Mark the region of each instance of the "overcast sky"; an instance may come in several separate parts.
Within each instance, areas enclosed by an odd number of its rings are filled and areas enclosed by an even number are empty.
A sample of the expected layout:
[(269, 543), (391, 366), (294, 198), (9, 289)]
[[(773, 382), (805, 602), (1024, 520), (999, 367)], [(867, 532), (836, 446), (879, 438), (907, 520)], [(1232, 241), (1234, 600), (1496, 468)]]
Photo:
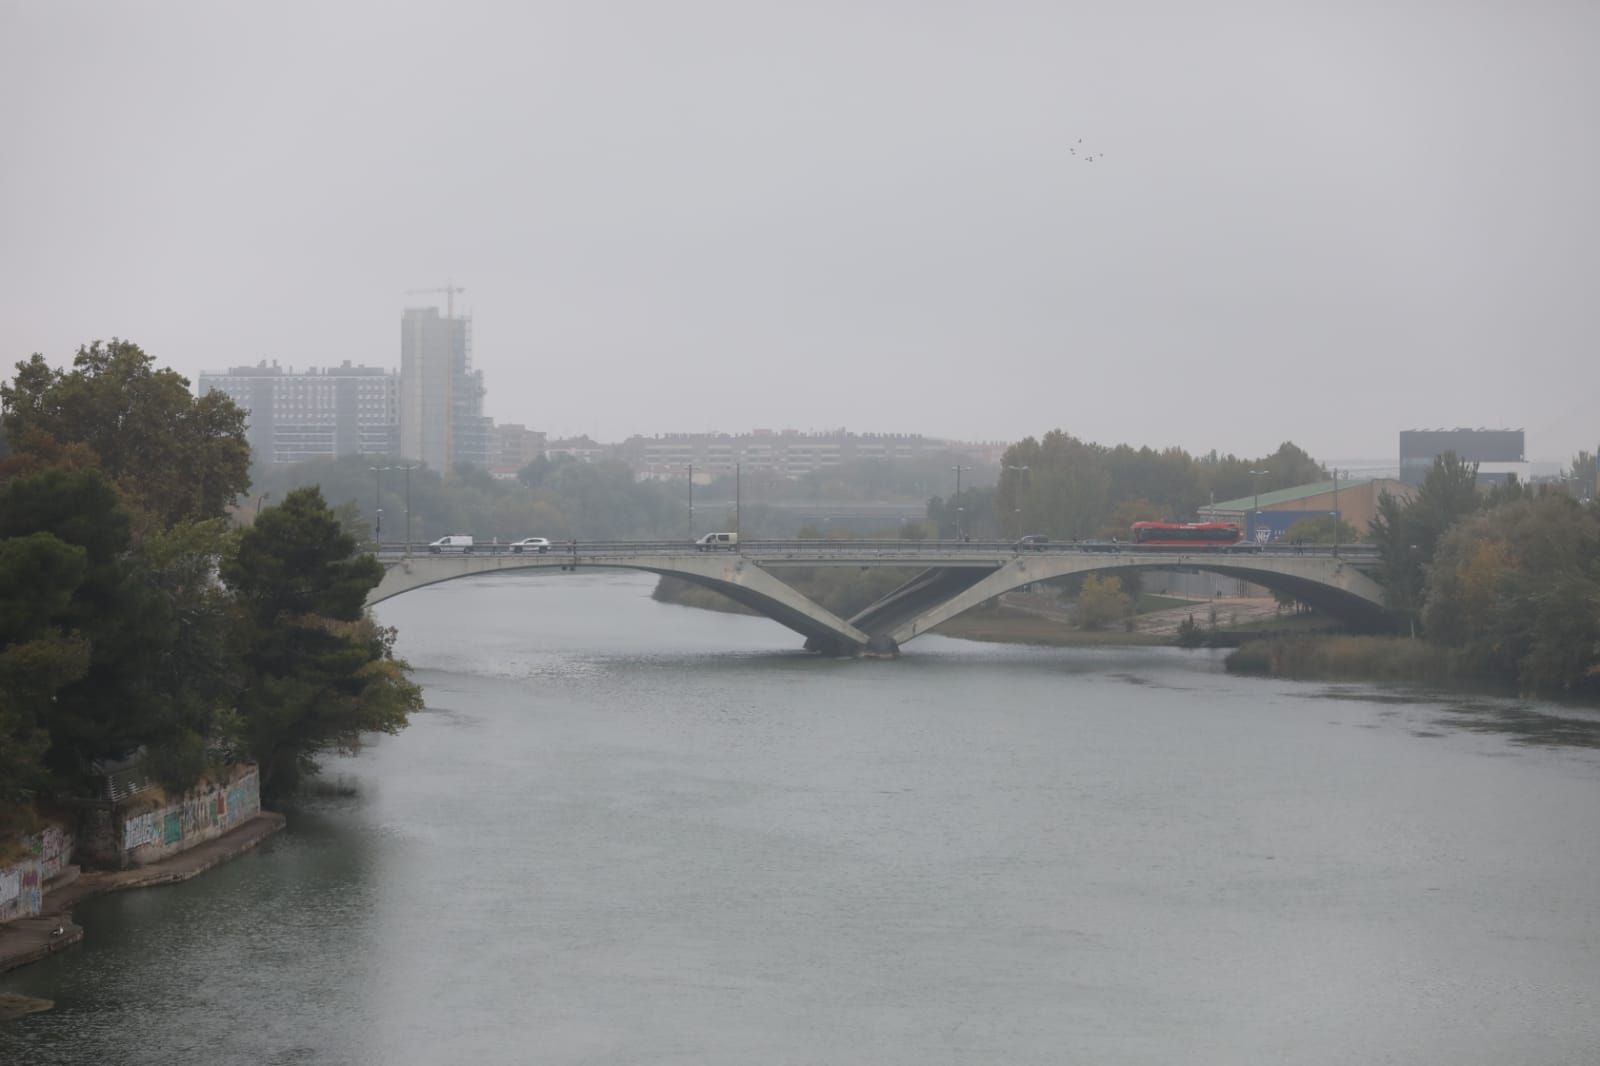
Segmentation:
[(301, 367), (345, 360), (397, 367), (406, 289), (461, 284), (495, 419), (609, 440), (640, 432), (836, 427), (1008, 441), (1058, 426), (1092, 439), (1261, 454), (1290, 438), (1322, 457), (1392, 456), (1401, 427), (1524, 426), (1531, 458), (1561, 458), (1600, 442), (1600, 3), (1077, 3), (703, 2), (151, 3), (0, 2), (0, 335), (6, 367), (37, 349), (60, 362), (91, 338), (128, 337), (186, 375), (267, 358)]

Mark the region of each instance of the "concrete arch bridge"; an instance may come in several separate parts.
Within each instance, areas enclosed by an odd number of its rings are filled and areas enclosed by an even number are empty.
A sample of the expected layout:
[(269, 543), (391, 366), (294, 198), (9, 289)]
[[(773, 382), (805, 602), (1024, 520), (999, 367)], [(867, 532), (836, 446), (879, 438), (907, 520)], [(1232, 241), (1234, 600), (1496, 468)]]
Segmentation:
[[(705, 551), (687, 542), (582, 542), (556, 545), (546, 552), (523, 553), (482, 545), (464, 554), (419, 554), (403, 546), (387, 546), (379, 553), (386, 575), (369, 597), (369, 606), (419, 587), (482, 575), (521, 570), (565, 571), (591, 567), (630, 569), (671, 576), (714, 590), (802, 634), (807, 649), (831, 655), (895, 655), (904, 644), (949, 619), (996, 596), (1028, 584), (1074, 574), (1150, 570), (1204, 571), (1243, 579), (1286, 594), (1357, 627), (1378, 630), (1389, 623), (1382, 590), (1369, 572), (1378, 562), (1371, 548), (1235, 549), (1167, 550), (1098, 544), (1048, 545), (1042, 550), (1019, 550), (1009, 543), (802, 540), (745, 542), (735, 551)], [(916, 576), (846, 620), (823, 607), (774, 575), (787, 567), (918, 568)]]

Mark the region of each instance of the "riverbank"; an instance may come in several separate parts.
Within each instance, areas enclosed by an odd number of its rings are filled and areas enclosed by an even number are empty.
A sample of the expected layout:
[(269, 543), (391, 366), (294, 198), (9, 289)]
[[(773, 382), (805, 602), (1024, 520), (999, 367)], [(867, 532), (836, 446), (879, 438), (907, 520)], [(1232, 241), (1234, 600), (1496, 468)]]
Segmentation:
[(0, 925), (0, 973), (46, 958), (83, 940), (84, 930), (71, 921), (71, 908), (83, 899), (106, 893), (184, 881), (252, 849), (287, 824), (282, 814), (263, 811), (226, 833), (172, 857), (125, 870), (91, 871), (67, 879), (45, 892), (40, 915)]

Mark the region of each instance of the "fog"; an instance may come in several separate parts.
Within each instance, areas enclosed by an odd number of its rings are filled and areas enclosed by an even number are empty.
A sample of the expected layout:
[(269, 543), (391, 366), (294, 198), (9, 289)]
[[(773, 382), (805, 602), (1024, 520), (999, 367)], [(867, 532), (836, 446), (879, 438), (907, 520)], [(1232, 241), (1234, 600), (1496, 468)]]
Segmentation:
[(1530, 458), (1564, 458), (1597, 442), (1600, 221), (1593, 202), (1600, 148), (1600, 7), (1584, 4), (1256, 5), (997, 3), (77, 3), (0, 0), (0, 314), (6, 366), (38, 350), (61, 362), (94, 337), (126, 336), (186, 375), (248, 362), (397, 364), (405, 290), (459, 284), (496, 419), (612, 441), (633, 433), (762, 427), (914, 432), (967, 439), (1013, 439), (1059, 426), (1089, 438), (1263, 454), (1288, 437), (1320, 456), (1393, 454), (1398, 429), (1442, 425), (1525, 427)]

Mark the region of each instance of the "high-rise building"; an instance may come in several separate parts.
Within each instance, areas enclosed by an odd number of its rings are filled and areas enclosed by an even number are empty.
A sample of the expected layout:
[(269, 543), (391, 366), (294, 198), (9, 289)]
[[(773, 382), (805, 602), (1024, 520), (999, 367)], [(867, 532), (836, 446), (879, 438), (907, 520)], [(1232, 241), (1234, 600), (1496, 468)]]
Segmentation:
[(402, 320), (401, 357), (400, 451), (405, 458), (417, 460), (447, 475), (461, 461), (488, 468), (492, 454), (492, 420), (483, 415), (484, 384), (481, 371), (472, 370), (470, 317), (441, 315), (436, 307), (404, 309)]
[(261, 360), (256, 366), (234, 367), (224, 371), (201, 371), (197, 382), (200, 395), (221, 390), (247, 412), (247, 437), (257, 463), (291, 463), (356, 454), (385, 455), (397, 453), (399, 442), (399, 378), (393, 371), (344, 362), (338, 367), (297, 371)]

